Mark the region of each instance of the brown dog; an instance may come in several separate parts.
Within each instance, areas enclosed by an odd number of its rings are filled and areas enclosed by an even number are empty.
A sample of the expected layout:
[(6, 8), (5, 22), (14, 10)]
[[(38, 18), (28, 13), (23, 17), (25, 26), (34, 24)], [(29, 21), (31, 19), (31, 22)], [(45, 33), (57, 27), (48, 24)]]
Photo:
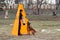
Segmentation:
[(30, 34), (34, 35), (36, 31), (32, 28), (29, 22), (28, 23), (28, 28), (29, 34)]

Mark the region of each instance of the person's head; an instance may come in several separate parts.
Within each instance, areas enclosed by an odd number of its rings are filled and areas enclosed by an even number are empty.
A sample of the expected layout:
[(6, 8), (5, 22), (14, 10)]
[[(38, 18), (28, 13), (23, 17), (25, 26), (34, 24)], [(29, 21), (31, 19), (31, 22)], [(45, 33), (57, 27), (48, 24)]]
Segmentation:
[(21, 8), (20, 13), (23, 11)]

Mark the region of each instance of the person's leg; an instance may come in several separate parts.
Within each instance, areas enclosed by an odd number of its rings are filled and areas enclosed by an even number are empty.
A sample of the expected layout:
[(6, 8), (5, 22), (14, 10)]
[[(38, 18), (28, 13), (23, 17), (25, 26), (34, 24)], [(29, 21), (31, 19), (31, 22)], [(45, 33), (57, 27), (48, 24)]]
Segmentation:
[(21, 30), (21, 23), (19, 19), (19, 23), (18, 26), (19, 24), (18, 29), (18, 35), (21, 35), (20, 28)]

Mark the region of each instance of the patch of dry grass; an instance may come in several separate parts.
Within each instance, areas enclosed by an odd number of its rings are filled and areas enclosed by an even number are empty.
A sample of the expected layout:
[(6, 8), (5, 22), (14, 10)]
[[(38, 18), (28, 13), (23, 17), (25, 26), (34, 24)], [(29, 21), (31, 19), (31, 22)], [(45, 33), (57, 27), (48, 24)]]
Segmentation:
[[(6, 24), (0, 24), (0, 40), (60, 40), (60, 32), (59, 31), (53, 31), (53, 30), (55, 29), (59, 29), (60, 27), (60, 21), (29, 21), (31, 22), (31, 26), (37, 31), (35, 35), (25, 35), (16, 37), (11, 35), (11, 30), (13, 25), (9, 25), (12, 24), (13, 24), (13, 20), (8, 21), (10, 20), (5, 20), (6, 21), (3, 20), (0, 20), (0, 23), (4, 23), (2, 22), (5, 21), (3, 22)], [(41, 32), (42, 29), (51, 30), (52, 30), (53, 32), (54, 32), (56, 33), (51, 33)], [(8, 23), (9, 23), (9, 24), (8, 25)], [(47, 30), (47, 32), (48, 32), (48, 31)]]

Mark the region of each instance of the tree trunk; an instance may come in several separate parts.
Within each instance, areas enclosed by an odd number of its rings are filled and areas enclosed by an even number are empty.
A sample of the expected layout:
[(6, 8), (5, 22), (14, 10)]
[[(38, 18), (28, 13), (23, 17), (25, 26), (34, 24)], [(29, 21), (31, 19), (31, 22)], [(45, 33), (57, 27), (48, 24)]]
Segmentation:
[(8, 17), (9, 12), (8, 14), (9, 8), (9, 4), (7, 2), (5, 12), (5, 19), (9, 18)]
[(8, 17), (8, 10), (6, 10), (5, 13), (5, 19), (9, 18)]

